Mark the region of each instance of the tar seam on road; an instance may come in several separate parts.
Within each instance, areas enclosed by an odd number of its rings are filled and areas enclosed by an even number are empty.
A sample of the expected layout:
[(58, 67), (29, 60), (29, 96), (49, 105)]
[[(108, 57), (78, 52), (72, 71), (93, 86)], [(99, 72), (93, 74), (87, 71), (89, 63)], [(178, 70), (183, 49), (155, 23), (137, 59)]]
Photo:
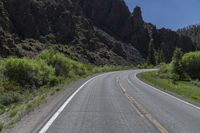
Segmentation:
[[(94, 77), (90, 79), (87, 81), (74, 92), (65, 102), (58, 110), (49, 120), (43, 127), (39, 132), (40, 133), (46, 133), (47, 131), (56, 119), (65, 108), (77, 93), (88, 83), (97, 77), (98, 76)], [(101, 76), (100, 74), (99, 76)]]
[(161, 133), (168, 133), (168, 132), (156, 119), (152, 117), (152, 115), (145, 110), (135, 99), (128, 94), (126, 90), (121, 83), (119, 77), (117, 77), (116, 80), (122, 90), (122, 91), (126, 97), (127, 97), (130, 102), (137, 110), (137, 111), (141, 117), (144, 117), (148, 119)]

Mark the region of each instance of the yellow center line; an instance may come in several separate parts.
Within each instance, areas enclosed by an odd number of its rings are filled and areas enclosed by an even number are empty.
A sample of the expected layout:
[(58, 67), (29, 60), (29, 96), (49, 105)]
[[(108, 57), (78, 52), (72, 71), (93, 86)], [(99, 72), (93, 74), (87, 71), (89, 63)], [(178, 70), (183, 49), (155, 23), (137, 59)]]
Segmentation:
[(127, 97), (130, 102), (137, 110), (137, 111), (141, 117), (144, 117), (148, 119), (161, 133), (168, 133), (168, 131), (154, 118), (153, 117), (153, 116), (144, 109), (136, 100), (137, 99), (135, 99), (128, 94), (126, 90), (121, 83), (119, 77), (116, 77), (116, 80), (122, 90), (122, 91), (126, 97)]

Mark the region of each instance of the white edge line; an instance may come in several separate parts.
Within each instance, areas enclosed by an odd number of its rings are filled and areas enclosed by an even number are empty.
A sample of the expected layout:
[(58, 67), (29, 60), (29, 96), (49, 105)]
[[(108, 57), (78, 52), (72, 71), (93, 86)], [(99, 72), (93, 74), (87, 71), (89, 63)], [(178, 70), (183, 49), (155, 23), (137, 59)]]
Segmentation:
[(135, 73), (134, 76), (134, 78), (138, 79), (138, 81), (142, 83), (142, 84), (147, 86), (161, 93), (166, 95), (179, 101), (194, 108), (198, 110), (200, 110), (200, 107), (199, 107), (195, 105), (185, 101), (178, 98), (163, 91), (158, 89), (159, 88), (156, 88), (148, 84), (141, 80), (137, 77), (137, 74), (142, 73), (144, 72), (138, 72), (140, 73)]
[[(39, 132), (40, 133), (46, 133), (47, 131), (56, 119), (65, 108), (77, 93), (88, 83), (97, 77), (97, 76), (96, 76), (92, 78), (87, 81), (74, 92), (65, 102), (58, 110), (48, 121)], [(101, 75), (97, 75), (99, 76)]]

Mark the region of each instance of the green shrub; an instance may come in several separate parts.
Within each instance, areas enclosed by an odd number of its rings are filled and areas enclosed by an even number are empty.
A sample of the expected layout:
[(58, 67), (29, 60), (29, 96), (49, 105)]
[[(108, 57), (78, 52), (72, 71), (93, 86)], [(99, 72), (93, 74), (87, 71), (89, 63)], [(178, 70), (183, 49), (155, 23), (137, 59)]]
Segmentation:
[(52, 86), (59, 85), (57, 84), (63, 83), (64, 79), (63, 77), (58, 77), (54, 76), (50, 78), (49, 81), (49, 85)]
[(182, 60), (183, 53), (180, 48), (176, 48), (176, 50), (174, 52), (172, 63), (172, 70), (171, 68), (172, 72), (171, 70), (172, 74), (172, 78), (175, 82), (177, 80), (181, 80), (185, 79), (185, 73), (183, 69)]
[(4, 113), (5, 111), (5, 106), (0, 104), (0, 115)]
[(55, 68), (56, 74), (57, 76), (61, 76), (66, 77), (69, 75), (69, 71), (72, 69), (72, 65), (70, 63), (65, 57), (64, 55), (51, 49), (50, 50), (46, 50), (40, 53), (37, 57), (39, 59), (45, 60), (48, 64), (49, 65), (50, 65)]
[(51, 50), (46, 50), (40, 53), (37, 57), (39, 59), (45, 60), (48, 64), (55, 68), (56, 74), (58, 76), (68, 77), (81, 76), (87, 74), (87, 66), (89, 69), (89, 66), (72, 60), (64, 56), (64, 54), (62, 54), (54, 50), (50, 49)]
[(5, 106), (15, 103), (20, 102), (22, 99), (22, 95), (18, 94), (20, 93), (14, 92), (11, 92), (7, 93), (1, 93), (0, 96), (0, 104)]
[(169, 64), (161, 64), (161, 66), (159, 70), (159, 73), (168, 73), (172, 70), (171, 69)]
[(18, 111), (19, 110), (14, 110), (10, 112), (9, 113), (10, 118), (11, 117), (15, 117), (17, 115)]
[(4, 126), (3, 123), (0, 123), (0, 132), (1, 132)]
[(191, 78), (196, 79), (200, 79), (200, 51), (196, 52), (191, 52), (184, 55), (182, 59), (182, 62), (183, 66), (185, 72), (186, 70), (186, 72)]
[(171, 74), (170, 76), (171, 70), (171, 64), (161, 64), (160, 68), (158, 72), (158, 74), (160, 78), (170, 78)]
[(191, 80), (191, 83), (195, 85), (196, 86), (200, 87), (200, 81), (198, 80)]
[(12, 57), (4, 60), (4, 67), (5, 65), (4, 76), (10, 81), (14, 81), (18, 83), (22, 86), (26, 86), (27, 85), (33, 88), (44, 85), (48, 84), (50, 78), (54, 76), (55, 71), (52, 67), (47, 65), (44, 61), (40, 60), (36, 60), (25, 58), (18, 58)]
[(2, 80), (2, 85), (4, 92), (15, 91), (19, 91), (20, 89), (19, 83), (18, 83), (14, 81), (8, 81), (4, 80), (3, 82)]
[(75, 75), (82, 76), (87, 74), (88, 73), (87, 70), (88, 72), (86, 65), (84, 64), (79, 63), (74, 61), (70, 61), (71, 64), (73, 69), (69, 72), (71, 72), (70, 75), (71, 76)]

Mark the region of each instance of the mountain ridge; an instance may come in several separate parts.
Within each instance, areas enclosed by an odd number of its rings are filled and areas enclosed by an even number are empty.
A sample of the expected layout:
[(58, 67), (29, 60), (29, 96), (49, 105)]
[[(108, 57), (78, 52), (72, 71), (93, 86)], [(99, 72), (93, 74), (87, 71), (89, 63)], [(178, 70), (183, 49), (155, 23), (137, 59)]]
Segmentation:
[[(10, 55), (23, 56), (34, 56), (40, 51), (49, 47), (53, 47), (64, 53), (67, 56), (79, 61), (87, 63), (91, 63), (99, 65), (109, 64), (126, 65), (131, 65), (143, 63), (148, 55), (148, 47), (149, 43), (152, 38), (155, 40), (155, 49), (163, 49), (165, 53), (165, 57), (168, 62), (171, 60), (173, 50), (177, 47), (181, 47), (185, 53), (186, 52), (194, 50), (192, 41), (187, 37), (177, 34), (176, 32), (164, 29), (157, 30), (155, 26), (151, 24), (147, 24), (143, 19), (140, 7), (136, 7), (132, 13), (131, 13), (123, 0), (53, 0), (0, 0), (0, 49), (2, 58)], [(171, 34), (175, 35), (172, 38)]]

